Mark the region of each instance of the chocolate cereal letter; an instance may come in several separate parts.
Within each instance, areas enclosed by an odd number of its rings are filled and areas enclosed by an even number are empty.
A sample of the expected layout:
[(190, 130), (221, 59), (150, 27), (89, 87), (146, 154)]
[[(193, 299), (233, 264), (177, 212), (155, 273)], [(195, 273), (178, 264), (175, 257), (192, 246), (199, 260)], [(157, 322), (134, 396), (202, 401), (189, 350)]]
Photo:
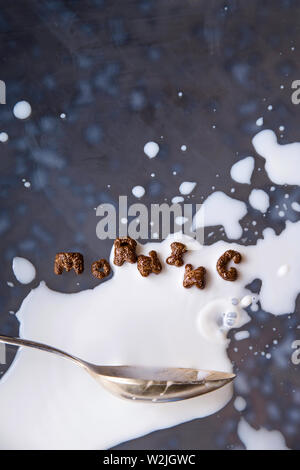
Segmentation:
[(77, 275), (82, 273), (84, 269), (84, 262), (82, 254), (76, 252), (72, 253), (65, 252), (61, 252), (56, 254), (55, 258), (54, 267), (54, 273), (58, 275), (62, 274), (65, 269), (68, 273), (72, 268)]
[(114, 264), (121, 267), (124, 263), (126, 261), (133, 264), (137, 261), (136, 249), (136, 245), (137, 245), (136, 241), (127, 236), (123, 238), (117, 238), (114, 243)]
[(200, 289), (204, 289), (205, 285), (205, 278), (206, 270), (205, 268), (201, 266), (195, 269), (194, 270), (192, 264), (187, 264), (185, 267), (185, 272), (184, 276), (183, 285), (186, 288), (190, 288), (194, 285), (198, 288)]
[(108, 276), (109, 275), (111, 270), (110, 265), (108, 261), (104, 259), (100, 259), (100, 260), (93, 262), (91, 266), (91, 269), (93, 276), (99, 279), (102, 279)]
[(183, 254), (186, 253), (187, 250), (185, 245), (179, 242), (174, 242), (170, 244), (171, 248), (171, 254), (166, 260), (167, 264), (172, 265), (179, 267), (183, 265), (184, 263), (183, 259), (182, 258)]
[(150, 273), (158, 274), (161, 272), (162, 268), (161, 264), (157, 255), (156, 251), (153, 250), (149, 252), (149, 256), (139, 255), (138, 257), (137, 266), (139, 271), (143, 277), (147, 277)]
[(232, 266), (228, 271), (227, 266), (228, 262), (232, 260), (237, 264), (241, 263), (242, 258), (241, 254), (238, 252), (234, 250), (228, 250), (218, 259), (216, 267), (219, 274), (224, 280), (229, 281), (234, 281), (238, 278), (238, 273), (236, 269)]

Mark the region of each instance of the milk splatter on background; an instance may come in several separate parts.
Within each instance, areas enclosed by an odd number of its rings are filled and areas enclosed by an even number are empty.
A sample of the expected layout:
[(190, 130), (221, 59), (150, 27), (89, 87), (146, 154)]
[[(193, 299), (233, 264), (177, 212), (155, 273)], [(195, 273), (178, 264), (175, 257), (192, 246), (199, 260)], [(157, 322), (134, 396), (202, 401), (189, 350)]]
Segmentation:
[(7, 133), (5, 132), (1, 132), (0, 135), (0, 142), (5, 143), (3, 142), (7, 142), (8, 138), (9, 138)]
[(196, 186), (197, 183), (195, 182), (190, 182), (186, 181), (182, 183), (181, 183), (179, 187), (179, 192), (183, 195), (188, 195), (193, 191)]
[(26, 119), (30, 116), (31, 112), (31, 107), (30, 105), (27, 101), (23, 100), (15, 104), (15, 105), (13, 108), (13, 113), (16, 118), (21, 119)]
[(238, 239), (242, 236), (243, 230), (239, 220), (244, 218), (247, 212), (246, 204), (243, 202), (228, 196), (224, 192), (217, 191), (208, 196), (203, 203), (201, 208), (194, 217), (194, 225), (195, 229), (200, 229), (201, 227), (218, 226), (218, 225), (222, 226), (226, 234), (229, 239)]
[[(0, 224), (2, 266), (1, 275), (1, 332), (18, 335), (18, 320), (10, 311), (16, 312), (31, 286), (22, 286), (15, 281), (11, 268), (14, 256), (29, 258), (49, 287), (64, 292), (75, 292), (98, 285), (87, 269), (79, 279), (71, 274), (59, 280), (52, 273), (53, 252), (66, 250), (83, 252), (87, 263), (110, 253), (111, 241), (98, 241), (95, 234), (96, 219), (94, 207), (103, 202), (117, 203), (119, 194), (128, 194), (129, 203), (137, 202), (130, 189), (139, 185), (145, 188), (144, 203), (169, 201), (180, 194), (178, 188), (183, 181), (197, 182), (193, 192), (184, 196), (184, 201), (202, 202), (217, 190), (247, 205), (247, 213), (238, 223), (242, 230), (240, 243), (254, 245), (266, 227), (273, 227), (279, 235), (285, 228), (287, 220), (295, 223), (300, 216), (295, 208), (300, 202), (300, 189), (294, 183), (298, 173), (279, 186), (277, 168), (266, 171), (264, 156), (254, 152), (250, 141), (257, 132), (256, 119), (263, 116), (263, 128), (275, 131), (279, 144), (299, 142), (299, 109), (290, 100), (292, 78), (300, 74), (297, 58), (297, 16), (293, 3), (279, 1), (263, 7), (259, 1), (237, 5), (234, 1), (220, 2), (183, 5), (181, 1), (156, 3), (147, 0), (119, 3), (117, 15), (102, 0), (67, 5), (61, 2), (43, 5), (29, 2), (25, 6), (3, 5), (0, 26), (6, 38), (0, 46), (7, 89), (7, 105), (0, 105), (1, 129), (9, 135), (8, 141), (1, 145), (1, 209)], [(234, 391), (248, 402), (242, 416), (252, 427), (281, 431), (289, 448), (299, 448), (299, 371), (290, 361), (292, 340), (299, 339), (299, 308), (295, 314), (275, 317), (261, 309), (260, 303), (247, 309), (252, 320), (247, 326), (251, 337), (238, 342), (232, 338), (228, 353), (238, 373)], [(235, 409), (232, 401), (216, 415), (152, 434), (122, 445), (118, 448), (237, 448), (242, 445), (237, 433), (240, 416)], [(230, 178), (230, 167), (246, 155), (254, 155), (255, 165), (250, 185), (237, 183)], [(270, 206), (266, 213), (257, 212), (247, 203), (252, 188), (264, 190), (270, 196)], [(32, 113), (26, 120), (16, 119), (13, 113), (15, 103), (26, 100), (31, 104)], [(205, 228), (207, 244), (228, 237), (223, 225)], [(145, 143), (154, 139), (161, 149), (155, 158), (149, 159), (142, 153)], [(260, 284), (259, 279), (250, 285), (254, 293), (259, 292)], [(39, 21), (45, 21), (50, 27), (41, 29)], [(22, 179), (31, 183), (30, 189), (23, 186)], [(189, 150), (182, 153), (183, 142)]]
[(18, 257), (14, 257), (12, 265), (12, 268), (15, 276), (18, 281), (23, 284), (28, 284), (33, 281), (36, 275), (36, 270), (32, 263), (28, 260), (24, 258)]
[(252, 189), (252, 190), (249, 196), (249, 202), (252, 207), (257, 210), (263, 213), (265, 213), (269, 207), (270, 202), (269, 201), (269, 196), (265, 191), (258, 189)]
[(138, 185), (132, 188), (132, 193), (136, 198), (140, 198), (144, 196), (145, 192), (145, 188), (142, 186)]
[(254, 168), (255, 162), (253, 157), (249, 156), (240, 160), (233, 165), (230, 172), (232, 179), (239, 183), (244, 184), (249, 184), (251, 183), (251, 179)]
[(144, 147), (144, 152), (150, 159), (155, 158), (159, 151), (159, 145), (155, 142), (149, 141), (151, 142), (147, 142)]
[(289, 450), (285, 442), (283, 435), (278, 431), (274, 430), (270, 431), (263, 428), (257, 430), (252, 428), (244, 419), (241, 419), (239, 423), (238, 430), (238, 434), (241, 440), (245, 446), (247, 450)]

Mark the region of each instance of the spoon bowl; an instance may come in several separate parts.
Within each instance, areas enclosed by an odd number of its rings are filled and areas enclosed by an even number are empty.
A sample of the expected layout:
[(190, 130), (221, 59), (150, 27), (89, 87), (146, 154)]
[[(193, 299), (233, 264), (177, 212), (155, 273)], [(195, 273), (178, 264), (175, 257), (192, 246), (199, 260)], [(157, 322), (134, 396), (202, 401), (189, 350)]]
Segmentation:
[(208, 371), (185, 368), (150, 368), (135, 366), (115, 366), (108, 367), (106, 372), (101, 366), (101, 374), (96, 374), (95, 378), (99, 381), (101, 385), (112, 393), (122, 398), (138, 401), (160, 403), (183, 400), (205, 394), (218, 389), (229, 383), (234, 379), (235, 375), (228, 373), (213, 371)]
[(77, 365), (83, 368), (101, 385), (111, 393), (121, 398), (136, 401), (158, 403), (178, 401), (202, 395), (216, 390), (224, 386), (233, 381), (235, 375), (231, 373), (207, 370), (201, 370), (189, 368), (177, 368), (171, 367), (166, 368), (156, 367), (156, 368), (136, 366), (104, 366), (92, 364), (63, 351), (45, 344), (19, 338), (14, 338), (6, 336), (0, 336), (0, 342), (17, 346), (23, 346), (40, 350), (56, 354), (75, 363)]

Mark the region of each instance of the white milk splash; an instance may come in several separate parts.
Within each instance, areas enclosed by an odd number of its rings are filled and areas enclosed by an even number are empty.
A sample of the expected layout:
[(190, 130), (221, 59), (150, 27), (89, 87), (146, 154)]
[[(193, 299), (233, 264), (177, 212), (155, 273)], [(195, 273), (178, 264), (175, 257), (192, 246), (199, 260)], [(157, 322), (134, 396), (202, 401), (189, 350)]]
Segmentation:
[[(223, 314), (229, 311), (237, 312), (234, 327), (240, 327), (250, 319), (237, 300), (250, 293), (243, 287), (258, 277), (262, 280), (260, 299), (263, 308), (275, 314), (293, 312), (299, 287), (300, 267), (296, 260), (300, 258), (300, 223), (291, 224), (278, 236), (268, 229), (256, 246), (243, 247), (221, 241), (195, 250), (195, 241), (183, 236), (188, 247), (191, 242), (194, 249), (185, 255), (185, 263), (205, 266), (208, 272), (207, 285), (204, 290), (184, 289), (182, 285), (184, 269), (163, 264), (162, 274), (142, 278), (134, 265), (126, 264), (119, 268), (114, 267), (114, 278), (93, 289), (74, 294), (64, 294), (51, 291), (42, 283), (26, 297), (18, 314), (21, 337), (48, 343), (92, 362), (100, 364), (132, 364), (152, 366), (175, 366), (232, 371), (232, 366), (226, 354), (228, 343), (222, 325)], [(62, 359), (42, 352), (24, 349), (19, 352), (13, 366), (2, 380), (0, 388), (1, 415), (0, 448), (53, 448), (93, 449), (109, 447), (152, 431), (211, 414), (223, 407), (231, 399), (232, 392), (229, 386), (207, 395), (184, 402), (157, 405), (127, 402), (110, 395), (82, 370)], [(228, 248), (239, 249), (244, 259), (237, 267), (240, 276), (236, 282), (225, 282), (216, 271), (215, 265), (219, 256)], [(172, 237), (158, 244), (153, 243), (138, 247), (139, 251), (146, 254), (154, 248), (163, 262), (169, 254)], [(285, 277), (279, 278), (276, 271), (284, 264), (289, 264), (290, 270)]]
[(24, 258), (20, 257), (16, 257), (13, 259), (12, 268), (15, 276), (18, 281), (23, 284), (27, 284), (33, 281), (36, 275), (36, 270), (33, 264), (28, 260)]
[(247, 450), (289, 450), (285, 442), (284, 436), (279, 431), (275, 430), (270, 431), (264, 428), (257, 430), (253, 428), (242, 418), (241, 419), (238, 426), (238, 436), (245, 446)]
[(213, 226), (222, 225), (229, 239), (239, 239), (242, 235), (243, 231), (239, 222), (247, 213), (247, 207), (245, 203), (236, 199), (231, 198), (221, 191), (216, 191), (207, 197), (200, 209), (196, 214), (193, 221), (193, 225), (196, 230), (204, 226), (206, 227)]
[(237, 182), (243, 184), (249, 184), (251, 183), (251, 179), (255, 164), (254, 159), (251, 155), (240, 160), (234, 164), (231, 168), (230, 175), (231, 173), (231, 178)]
[(300, 185), (300, 143), (293, 143), (282, 145), (277, 142), (276, 134), (270, 130), (263, 130), (254, 136), (252, 140), (253, 145), (257, 153), (263, 157), (266, 161), (265, 168), (269, 178), (273, 182), (280, 185), (286, 184), (293, 185)]
[[(126, 264), (119, 268), (113, 266), (114, 277), (94, 289), (72, 294), (53, 292), (43, 282), (26, 297), (17, 315), (20, 322), (20, 337), (48, 343), (97, 364), (132, 364), (148, 366), (175, 366), (232, 371), (232, 365), (226, 353), (228, 343), (226, 333), (230, 327), (240, 328), (250, 319), (244, 309), (248, 304), (250, 292), (244, 287), (256, 279), (261, 279), (262, 283), (259, 300), (263, 309), (275, 315), (293, 312), (299, 291), (300, 265), (300, 223), (287, 222), (285, 230), (278, 236), (269, 228), (255, 246), (241, 246), (220, 241), (210, 246), (194, 245), (199, 243), (184, 236), (179, 237), (191, 250), (184, 255), (184, 261), (196, 267), (203, 265), (207, 270), (207, 285), (203, 291), (193, 287), (188, 290), (182, 287), (184, 267), (179, 268), (167, 265), (164, 260), (170, 253), (171, 237), (161, 243), (152, 243), (138, 247), (138, 251), (147, 254), (152, 249), (156, 250), (163, 264), (163, 273), (143, 278), (135, 265)], [(0, 383), (1, 422), (0, 437), (0, 449), (93, 449), (106, 448), (153, 431), (214, 413), (224, 407), (232, 395), (232, 387), (228, 386), (209, 394), (182, 402), (166, 404), (144, 404), (120, 400), (101, 388), (89, 375), (73, 364), (58, 357), (37, 350), (20, 350), (13, 364)], [(246, 212), (244, 203), (217, 192), (208, 197), (205, 203), (209, 219), (208, 225), (223, 225), (229, 238), (239, 238), (242, 232), (239, 222)], [(239, 276), (236, 282), (225, 282), (216, 271), (216, 260), (229, 248), (239, 250), (244, 260), (237, 266)], [(266, 134), (266, 146), (262, 135), (258, 140), (261, 149), (269, 149), (270, 134)], [(242, 427), (238, 434), (246, 442)], [(281, 276), (282, 266), (290, 267)], [(225, 206), (227, 218), (222, 213)], [(279, 175), (273, 171), (273, 178)], [(63, 275), (73, 276), (74, 272)]]

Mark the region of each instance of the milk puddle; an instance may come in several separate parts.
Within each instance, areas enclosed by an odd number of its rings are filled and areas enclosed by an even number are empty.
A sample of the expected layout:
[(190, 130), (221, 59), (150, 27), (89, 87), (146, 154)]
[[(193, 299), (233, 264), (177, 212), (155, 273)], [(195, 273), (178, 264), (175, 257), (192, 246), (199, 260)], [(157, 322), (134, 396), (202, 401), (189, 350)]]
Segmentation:
[[(261, 279), (260, 303), (263, 309), (275, 315), (293, 312), (299, 288), (300, 266), (297, 261), (300, 257), (300, 223), (287, 223), (285, 230), (278, 236), (270, 229), (266, 229), (261, 240), (251, 247), (220, 241), (209, 246), (202, 246), (185, 236), (180, 238), (191, 250), (184, 255), (184, 261), (196, 267), (203, 266), (207, 269), (207, 284), (205, 290), (184, 289), (182, 285), (184, 269), (166, 265), (165, 260), (170, 253), (170, 240), (138, 246), (138, 253), (148, 254), (151, 249), (156, 250), (163, 264), (163, 273), (143, 278), (135, 265), (125, 264), (119, 268), (113, 266), (114, 277), (94, 289), (72, 294), (64, 294), (52, 291), (43, 282), (26, 297), (17, 315), (20, 322), (20, 337), (47, 343), (96, 364), (133, 364), (147, 366), (175, 366), (232, 371), (232, 365), (226, 353), (228, 342), (224, 333), (224, 324), (238, 329), (251, 320), (242, 306), (248, 305), (250, 292), (244, 287), (256, 279)], [(94, 449), (107, 448), (153, 431), (212, 414), (223, 408), (232, 396), (232, 387), (228, 386), (210, 394), (183, 402), (164, 404), (146, 404), (124, 401), (109, 394), (81, 369), (61, 358), (37, 351), (24, 349), (19, 351), (13, 365), (1, 381), (0, 388), (1, 419), (0, 449)], [(218, 274), (215, 266), (218, 258), (229, 248), (240, 252), (244, 260), (236, 267), (239, 273), (238, 281), (226, 282)], [(237, 233), (241, 211), (239, 204), (232, 214)], [(218, 194), (218, 200), (222, 205), (222, 195)], [(220, 217), (225, 212), (219, 209)], [(226, 214), (231, 217), (229, 209)]]
[[(134, 265), (127, 264), (115, 269), (113, 279), (96, 288), (74, 294), (63, 294), (52, 291), (43, 283), (29, 294), (17, 315), (20, 322), (20, 336), (48, 343), (97, 364), (132, 364), (152, 366), (176, 366), (231, 371), (231, 364), (226, 353), (228, 342), (220, 330), (221, 314), (232, 311), (237, 313), (235, 327), (240, 327), (249, 320), (245, 311), (236, 304), (236, 299), (241, 299), (250, 292), (243, 287), (258, 277), (262, 280), (260, 299), (263, 308), (276, 314), (293, 311), (297, 293), (300, 268), (296, 260), (300, 255), (299, 239), (300, 223), (289, 224), (279, 237), (270, 231), (266, 231), (264, 240), (260, 240), (256, 246), (241, 247), (221, 241), (189, 252), (185, 256), (185, 261), (195, 266), (204, 265), (208, 272), (207, 286), (203, 291), (193, 288), (189, 290), (182, 288), (183, 269), (165, 265), (161, 275), (142, 278)], [(205, 396), (179, 403), (156, 405), (127, 402), (114, 397), (104, 390), (82, 370), (60, 358), (41, 352), (24, 349), (19, 352), (13, 365), (2, 381), (0, 389), (1, 415), (1, 448), (105, 448), (152, 431), (211, 414), (223, 407), (233, 395), (230, 386)], [(216, 260), (228, 247), (240, 250), (244, 259), (238, 267), (239, 279), (233, 283), (224, 281), (217, 273), (215, 267)], [(153, 243), (138, 247), (141, 252), (146, 253), (155, 247), (162, 261), (169, 255), (170, 239), (159, 243)], [(283, 263), (289, 265), (288, 275), (279, 277), (276, 272)], [(190, 240), (184, 237), (184, 241), (189, 248)]]

